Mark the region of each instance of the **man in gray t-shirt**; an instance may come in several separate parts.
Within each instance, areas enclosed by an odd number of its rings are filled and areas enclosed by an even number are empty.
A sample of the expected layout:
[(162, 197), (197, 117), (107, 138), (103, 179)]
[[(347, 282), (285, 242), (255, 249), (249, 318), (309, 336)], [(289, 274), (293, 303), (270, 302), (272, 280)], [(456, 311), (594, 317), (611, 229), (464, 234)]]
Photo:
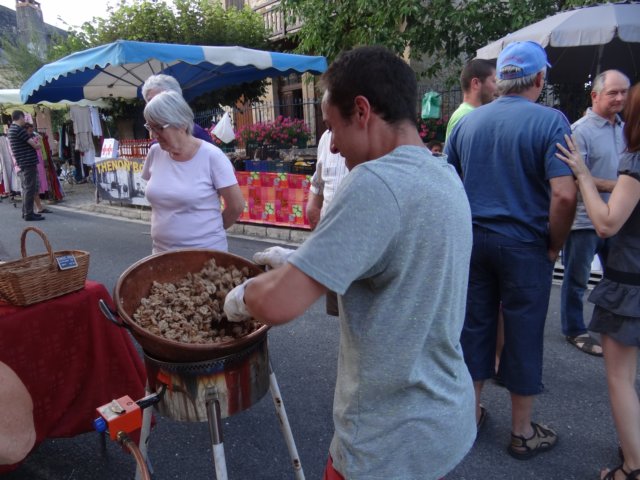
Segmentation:
[[(572, 132), (575, 142), (592, 174), (603, 201), (607, 201), (616, 181), (620, 158), (626, 147), (623, 132), (623, 123), (618, 115), (625, 107), (627, 93), (630, 85), (629, 79), (619, 71), (609, 70), (598, 75), (594, 80), (591, 94), (592, 107), (587, 110), (586, 114), (572, 125)], [(561, 318), (562, 332), (568, 342), (584, 352), (596, 356), (602, 356), (602, 348), (596, 339), (589, 335), (585, 326), (583, 314), (583, 299), (590, 273), (594, 255), (598, 254), (604, 266), (608, 241), (598, 237), (579, 195), (576, 214), (570, 233), (564, 245), (562, 255), (564, 270), (561, 294)]]
[(476, 435), (474, 396), (471, 378), (465, 365), (459, 340), (465, 312), (467, 278), (471, 248), (471, 212), (462, 186), (453, 168), (442, 159), (432, 156), (422, 142), (415, 127), (417, 90), (414, 72), (400, 59), (382, 47), (364, 47), (349, 51), (332, 64), (322, 78), (326, 87), (322, 107), (324, 120), (333, 133), (333, 147), (343, 155), (350, 171), (313, 234), (295, 253), (278, 247), (256, 254), (253, 260), (279, 267), (232, 290), (225, 300), (225, 312), (231, 321), (251, 316), (272, 326), (294, 320), (330, 288), (339, 294), (340, 346), (333, 414), (335, 428), (325, 479), (370, 479), (436, 480), (452, 470), (472, 446)]

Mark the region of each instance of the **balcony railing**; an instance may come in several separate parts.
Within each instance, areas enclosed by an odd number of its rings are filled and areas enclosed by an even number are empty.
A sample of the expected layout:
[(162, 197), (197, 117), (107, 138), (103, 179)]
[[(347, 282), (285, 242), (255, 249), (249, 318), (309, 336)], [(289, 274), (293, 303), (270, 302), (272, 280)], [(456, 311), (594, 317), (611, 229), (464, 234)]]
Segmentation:
[(299, 30), (302, 24), (302, 21), (296, 21), (292, 23), (287, 23), (285, 16), (280, 7), (280, 0), (272, 0), (263, 3), (256, 7), (254, 7), (254, 11), (262, 16), (266, 27), (271, 33), (270, 40), (279, 40), (286, 36)]

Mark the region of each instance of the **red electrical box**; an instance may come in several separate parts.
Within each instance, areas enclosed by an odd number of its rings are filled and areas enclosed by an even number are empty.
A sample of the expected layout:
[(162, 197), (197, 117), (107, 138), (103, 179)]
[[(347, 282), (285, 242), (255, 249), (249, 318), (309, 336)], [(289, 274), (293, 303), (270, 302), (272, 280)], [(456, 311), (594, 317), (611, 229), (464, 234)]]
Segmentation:
[(124, 396), (98, 408), (97, 409), (98, 414), (106, 421), (111, 440), (117, 440), (117, 436), (119, 432), (130, 433), (141, 428), (142, 422), (142, 409), (128, 396)]

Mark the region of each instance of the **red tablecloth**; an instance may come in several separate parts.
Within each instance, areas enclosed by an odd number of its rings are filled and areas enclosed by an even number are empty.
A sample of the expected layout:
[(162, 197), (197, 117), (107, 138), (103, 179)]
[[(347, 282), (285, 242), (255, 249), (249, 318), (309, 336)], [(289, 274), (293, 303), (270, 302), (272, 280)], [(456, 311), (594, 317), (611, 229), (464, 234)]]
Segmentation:
[[(135, 399), (143, 397), (146, 380), (144, 366), (126, 330), (111, 323), (99, 312), (98, 299), (104, 299), (113, 308), (112, 299), (103, 285), (88, 280), (83, 290), (27, 307), (16, 307), (0, 303), (0, 360), (11, 367), (26, 386), (33, 400), (37, 445), (46, 438), (68, 437), (94, 430), (92, 423), (96, 415), (96, 408), (116, 398), (127, 395)], [(12, 468), (0, 467), (0, 473)]]

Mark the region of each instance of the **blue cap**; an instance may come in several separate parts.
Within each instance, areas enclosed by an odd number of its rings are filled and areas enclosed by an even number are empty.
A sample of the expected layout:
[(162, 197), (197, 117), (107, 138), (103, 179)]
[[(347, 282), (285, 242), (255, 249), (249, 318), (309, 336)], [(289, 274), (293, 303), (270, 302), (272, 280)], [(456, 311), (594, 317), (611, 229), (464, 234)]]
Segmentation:
[(515, 42), (508, 45), (504, 48), (498, 57), (496, 71), (498, 80), (508, 80), (521, 78), (536, 74), (541, 71), (546, 67), (551, 67), (547, 60), (547, 56), (543, 47), (538, 43), (531, 41)]

